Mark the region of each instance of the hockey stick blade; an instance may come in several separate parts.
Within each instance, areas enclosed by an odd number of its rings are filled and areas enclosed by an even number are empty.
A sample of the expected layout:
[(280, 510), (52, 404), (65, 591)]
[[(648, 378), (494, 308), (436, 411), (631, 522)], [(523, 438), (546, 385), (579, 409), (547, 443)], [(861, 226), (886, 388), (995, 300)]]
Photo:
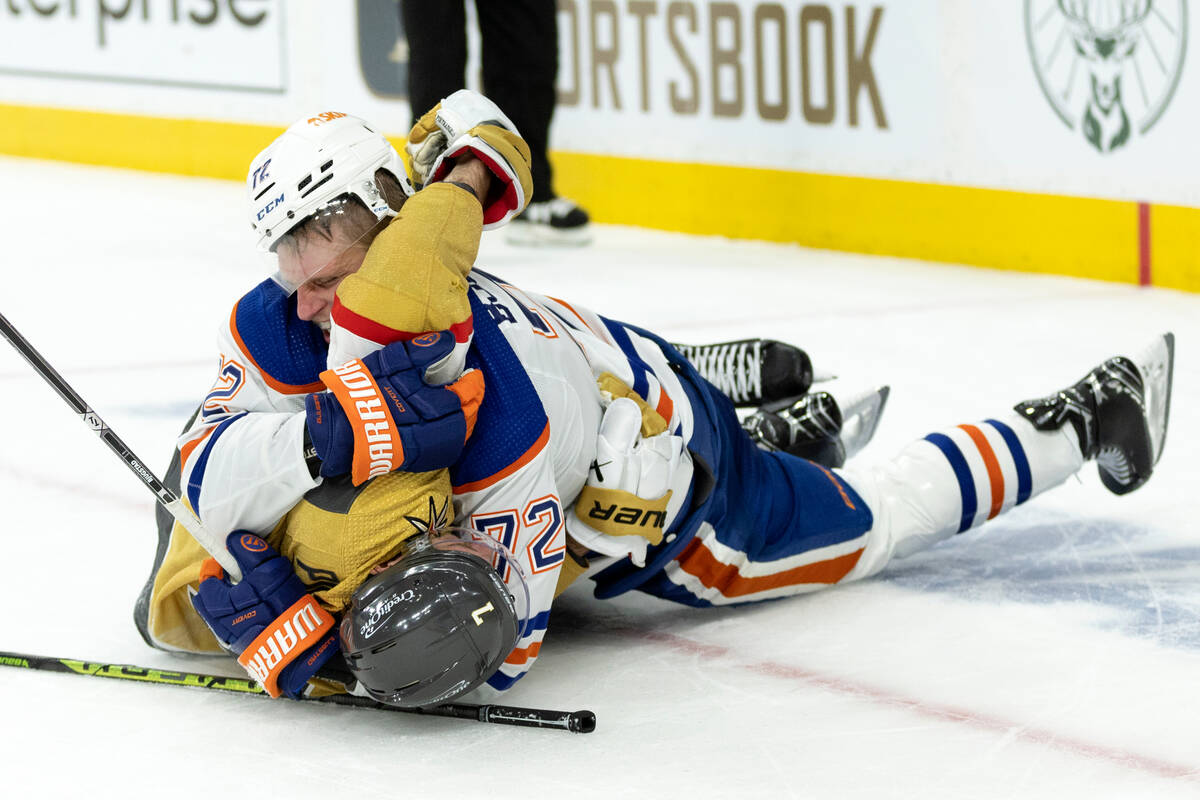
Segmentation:
[[(105, 663), (0, 651), (0, 666), (114, 679), (171, 686), (180, 686), (261, 696), (269, 696), (258, 684), (248, 679), (161, 669), (124, 664)], [(596, 722), (595, 714), (587, 709), (571, 712), (486, 704), (481, 705), (457, 703), (427, 708), (402, 708), (381, 703), (373, 699), (343, 694), (315, 697), (303, 697), (302, 701), (376, 710), (465, 719), (494, 724), (562, 730), (575, 733), (589, 733), (595, 730)]]

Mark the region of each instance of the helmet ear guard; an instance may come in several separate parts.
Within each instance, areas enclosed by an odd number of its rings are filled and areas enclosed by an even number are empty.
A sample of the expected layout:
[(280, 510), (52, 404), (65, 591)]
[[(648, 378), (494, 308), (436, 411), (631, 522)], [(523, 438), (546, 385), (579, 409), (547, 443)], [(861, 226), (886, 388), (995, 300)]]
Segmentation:
[[(522, 635), (528, 615), (528, 593), (523, 574), (510, 553), (488, 536), (456, 529), (419, 535), (406, 546), (408, 551), (362, 584), (355, 592), (340, 624), (340, 638), (346, 661), (357, 682), (376, 700), (401, 707), (426, 707), (448, 702), (480, 686), (502, 665)], [(506, 559), (507, 584), (492, 564), (496, 558)]]

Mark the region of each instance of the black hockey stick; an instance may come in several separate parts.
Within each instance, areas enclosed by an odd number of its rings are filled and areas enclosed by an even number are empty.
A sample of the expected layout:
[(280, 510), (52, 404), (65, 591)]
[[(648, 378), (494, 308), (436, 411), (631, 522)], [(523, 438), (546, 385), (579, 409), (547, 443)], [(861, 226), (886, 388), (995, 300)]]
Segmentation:
[[(167, 670), (123, 664), (102, 663), (0, 651), (0, 666), (100, 677), (164, 685), (181, 686), (262, 696), (269, 696), (258, 684), (248, 679)], [(589, 733), (595, 730), (596, 720), (594, 712), (583, 710), (570, 712), (498, 705), (453, 703), (429, 708), (401, 708), (384, 704), (369, 698), (343, 694), (315, 697), (305, 697), (302, 701), (416, 714), (476, 720), (487, 723), (561, 730), (576, 733)]]
[(222, 541), (206, 528), (187, 505), (157, 478), (117, 435), (6, 318), (0, 313), (0, 332), (75, 412), (142, 481), (155, 495), (157, 500), (221, 565), (235, 581), (241, 580), (241, 569), (223, 545)]

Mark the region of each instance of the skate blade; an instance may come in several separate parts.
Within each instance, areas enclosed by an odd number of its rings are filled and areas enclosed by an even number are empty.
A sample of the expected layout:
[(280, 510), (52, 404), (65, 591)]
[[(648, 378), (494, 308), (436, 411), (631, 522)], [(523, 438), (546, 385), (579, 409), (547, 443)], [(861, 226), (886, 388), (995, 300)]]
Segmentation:
[(1162, 335), (1143, 351), (1131, 359), (1137, 368), (1143, 380), (1145, 410), (1151, 443), (1151, 464), (1156, 464), (1161, 455), (1165, 441), (1169, 417), (1173, 377), (1173, 368), (1175, 337), (1169, 332)]
[(880, 420), (890, 392), (890, 387), (882, 386), (849, 398), (841, 406), (843, 417), (841, 437), (847, 459), (862, 450), (874, 436)]

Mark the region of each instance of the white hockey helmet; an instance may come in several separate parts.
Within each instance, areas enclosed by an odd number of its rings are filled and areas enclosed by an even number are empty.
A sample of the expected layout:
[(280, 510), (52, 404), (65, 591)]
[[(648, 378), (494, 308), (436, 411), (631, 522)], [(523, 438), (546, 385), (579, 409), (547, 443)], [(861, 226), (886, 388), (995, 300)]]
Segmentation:
[(396, 214), (383, 197), (375, 180), (375, 172), (381, 168), (391, 173), (407, 195), (414, 193), (399, 154), (386, 138), (372, 129), (360, 118), (336, 111), (327, 111), (300, 120), (292, 125), (253, 160), (247, 178), (248, 208), (251, 225), (258, 235), (258, 250), (272, 253), (282, 237), (297, 225), (342, 195), (353, 195), (380, 220)]

